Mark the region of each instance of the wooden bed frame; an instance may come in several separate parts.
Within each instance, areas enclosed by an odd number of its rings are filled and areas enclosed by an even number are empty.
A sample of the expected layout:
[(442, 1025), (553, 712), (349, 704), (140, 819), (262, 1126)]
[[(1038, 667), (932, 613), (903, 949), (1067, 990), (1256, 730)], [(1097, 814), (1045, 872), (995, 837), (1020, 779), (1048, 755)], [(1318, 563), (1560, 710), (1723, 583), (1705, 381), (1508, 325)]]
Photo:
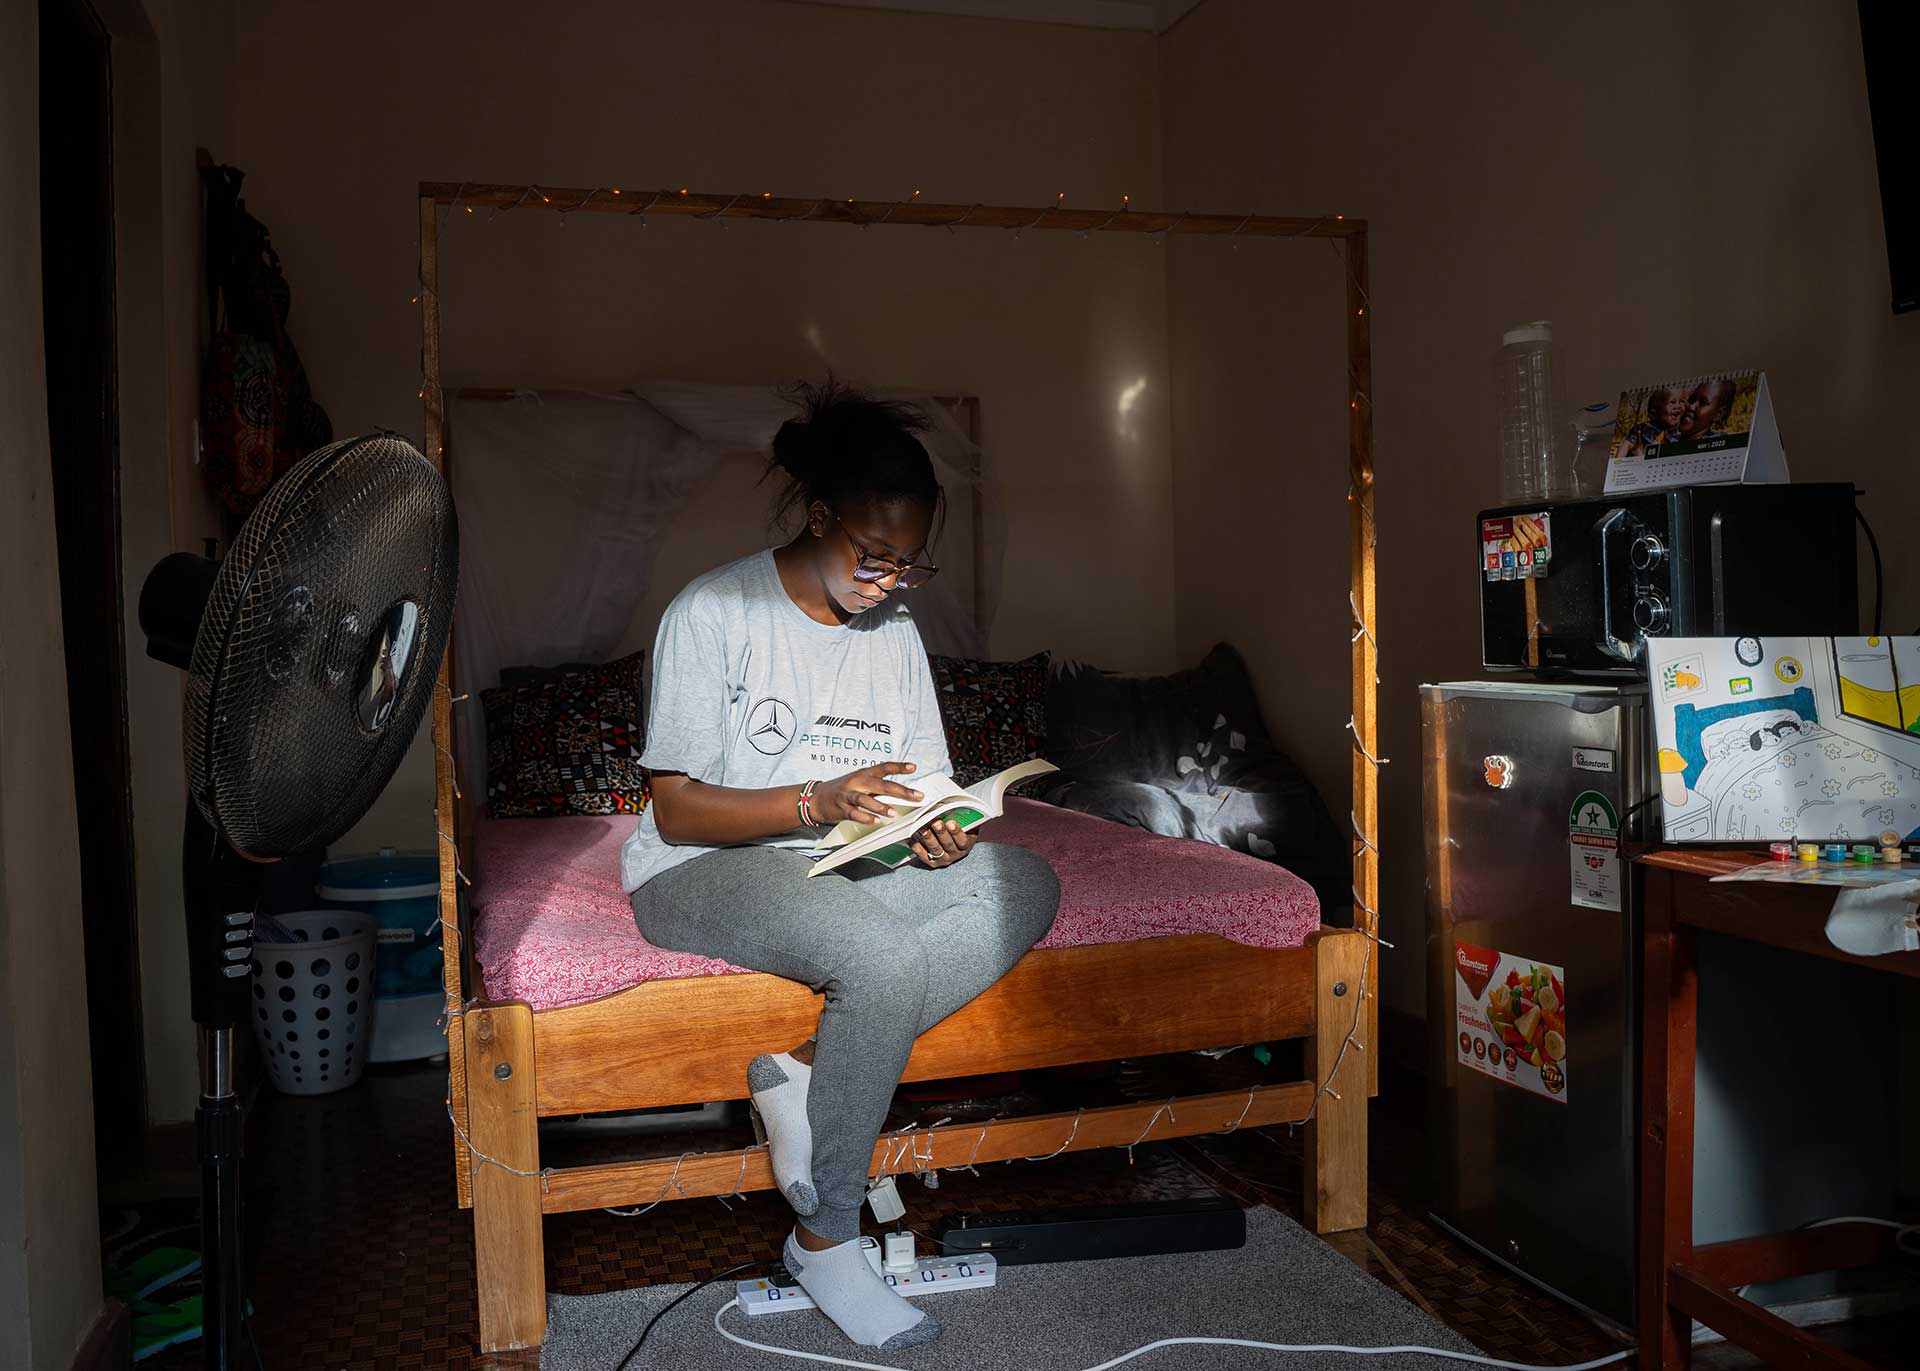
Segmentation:
[[(1366, 225), (1361, 220), (877, 202), (461, 183), (421, 183), (418, 200), (426, 446), (436, 464), (446, 456), (438, 299), (439, 207), (806, 220), (840, 224), (1329, 239), (1346, 271), (1351, 545), (1354, 931), (1323, 928), (1298, 949), (1254, 949), (1209, 934), (1031, 951), (998, 984), (916, 1041), (903, 1079), (936, 1079), (1260, 1042), (1306, 1039), (1308, 1079), (1255, 1089), (919, 1131), (916, 1165), (956, 1166), (1278, 1123), (1306, 1123), (1305, 1212), (1318, 1233), (1364, 1227), (1367, 1210), (1367, 1101), (1376, 1091), (1377, 959), (1377, 742), (1371, 374)], [(764, 1147), (646, 1161), (554, 1168), (540, 1161), (538, 1118), (745, 1098), (746, 1064), (759, 1053), (786, 1050), (814, 1029), (822, 999), (799, 983), (759, 972), (651, 982), (584, 1004), (549, 1010), (483, 1000), (459, 892), (472, 851), (470, 825), (456, 801), (451, 647), (435, 694), (436, 802), (454, 1153), (459, 1204), (473, 1209), (482, 1352), (538, 1347), (547, 1315), (541, 1224), (543, 1214), (773, 1188)], [(876, 1171), (888, 1158), (884, 1138), (873, 1154)]]

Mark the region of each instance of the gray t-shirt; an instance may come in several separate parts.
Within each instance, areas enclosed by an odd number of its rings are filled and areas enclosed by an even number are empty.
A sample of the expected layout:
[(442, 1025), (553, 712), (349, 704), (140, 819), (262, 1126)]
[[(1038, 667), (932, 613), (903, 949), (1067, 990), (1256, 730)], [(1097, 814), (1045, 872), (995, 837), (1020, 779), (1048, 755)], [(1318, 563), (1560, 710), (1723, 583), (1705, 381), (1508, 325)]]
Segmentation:
[[(729, 787), (763, 789), (827, 779), (886, 760), (912, 761), (916, 776), (951, 773), (949, 757), (927, 654), (900, 595), (840, 626), (821, 624), (798, 607), (781, 584), (771, 551), (764, 551), (705, 573), (687, 585), (666, 608), (656, 636), (643, 765), (655, 771), (683, 772), (693, 780)], [(703, 845), (669, 843), (660, 836), (651, 806), (621, 850), (622, 886), (629, 894), (663, 871), (711, 850)], [(820, 836), (800, 826), (796, 812), (793, 831), (758, 840), (767, 845), (812, 848)]]

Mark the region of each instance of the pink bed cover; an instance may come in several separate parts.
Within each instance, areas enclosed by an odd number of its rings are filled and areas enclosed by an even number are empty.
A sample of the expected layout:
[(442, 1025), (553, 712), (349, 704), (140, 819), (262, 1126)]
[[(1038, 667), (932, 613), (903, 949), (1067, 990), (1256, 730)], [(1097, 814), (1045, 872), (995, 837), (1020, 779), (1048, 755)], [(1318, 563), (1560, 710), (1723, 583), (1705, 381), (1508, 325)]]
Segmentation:
[[(745, 970), (718, 959), (656, 948), (640, 935), (618, 883), (619, 849), (636, 821), (624, 816), (480, 820), (476, 836), (478, 874), (473, 891), (477, 954), (489, 996), (547, 1009), (593, 1000), (649, 980), (734, 973)], [(1317, 897), (1307, 883), (1271, 862), (1197, 841), (1164, 837), (1038, 802), (1013, 798), (1005, 815), (978, 830), (984, 840), (1022, 845), (1046, 857), (1061, 878), (1062, 902), (1054, 927), (1039, 947), (1058, 947), (1131, 941), (1187, 933), (1213, 933), (1243, 944), (1265, 947), (1298, 947), (1319, 924)]]

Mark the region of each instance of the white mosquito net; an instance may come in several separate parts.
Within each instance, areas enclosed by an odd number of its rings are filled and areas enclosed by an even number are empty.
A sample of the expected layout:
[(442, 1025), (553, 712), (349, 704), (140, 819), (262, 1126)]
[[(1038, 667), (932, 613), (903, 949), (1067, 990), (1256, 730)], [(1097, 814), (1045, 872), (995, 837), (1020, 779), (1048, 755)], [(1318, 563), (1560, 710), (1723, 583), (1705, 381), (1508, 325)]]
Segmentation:
[[(460, 590), (454, 634), (454, 671), (459, 690), (474, 694), (498, 684), (503, 668), (608, 660), (651, 646), (665, 604), (696, 574), (790, 537), (769, 523), (780, 474), (764, 482), (774, 433), (798, 411), (775, 387), (648, 383), (617, 393), (532, 390), (448, 398), (449, 465), (462, 543)], [(1003, 526), (984, 490), (982, 455), (946, 406), (933, 397), (889, 392), (925, 413), (930, 427), (922, 436), (949, 504), (933, 555), (942, 573), (908, 600), (927, 647), (933, 653), (982, 656), (997, 596)], [(485, 793), (484, 715), (476, 705), (460, 714), (456, 762), (469, 794)]]

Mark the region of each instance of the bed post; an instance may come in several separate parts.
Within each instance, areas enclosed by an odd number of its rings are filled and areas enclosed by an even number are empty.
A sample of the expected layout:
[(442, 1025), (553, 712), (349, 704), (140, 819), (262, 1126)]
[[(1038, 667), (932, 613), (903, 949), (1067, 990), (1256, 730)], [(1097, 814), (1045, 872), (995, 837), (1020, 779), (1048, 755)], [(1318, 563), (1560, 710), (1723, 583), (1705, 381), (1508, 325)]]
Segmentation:
[[(456, 1128), (453, 1143), (458, 1204), (463, 1208), (472, 1204), (471, 1159), (460, 1132), (468, 1126), (465, 1068), (465, 1042), (460, 1015), (464, 1001), (458, 911), (458, 863), (456, 806), (454, 802), (451, 643), (450, 636), (433, 699), (432, 718), (436, 781), (435, 822), (439, 867), (439, 910), (443, 947), (443, 978), (448, 1049), (449, 1083), (448, 1106)], [(421, 310), (422, 342), (421, 350), (424, 453), (437, 469), (444, 470), (444, 416), (440, 370), (440, 323), (437, 294), (438, 262), (436, 200), (424, 194), (419, 198), (418, 300)]]
[[(1373, 423), (1367, 233), (1359, 226), (1345, 238), (1348, 373), (1351, 553), (1350, 588), (1354, 628), (1351, 651), (1352, 783), (1354, 926), (1377, 938), (1379, 899), (1379, 820), (1377, 759), (1380, 754), (1377, 721), (1378, 658), (1375, 577), (1376, 530), (1374, 504)], [(1378, 955), (1367, 958), (1361, 1042), (1364, 1046), (1366, 1095), (1378, 1093)]]
[(543, 1342), (546, 1320), (541, 1186), (536, 1104), (533, 1012), (526, 1004), (512, 1003), (474, 1008), (464, 1019), (465, 1056), (474, 1072), (467, 1100), (472, 1147), (489, 1160), (468, 1176), (473, 1198), (480, 1348), (485, 1353), (538, 1347)]
[(1374, 1054), (1346, 1046), (1349, 1034), (1362, 1037), (1365, 1002), (1360, 1001), (1362, 966), (1372, 967), (1363, 934), (1328, 928), (1315, 939), (1315, 1025), (1309, 1052), (1309, 1080), (1321, 1083), (1306, 1135), (1303, 1205), (1307, 1225), (1320, 1234), (1365, 1228), (1368, 1208), (1368, 1062)]

